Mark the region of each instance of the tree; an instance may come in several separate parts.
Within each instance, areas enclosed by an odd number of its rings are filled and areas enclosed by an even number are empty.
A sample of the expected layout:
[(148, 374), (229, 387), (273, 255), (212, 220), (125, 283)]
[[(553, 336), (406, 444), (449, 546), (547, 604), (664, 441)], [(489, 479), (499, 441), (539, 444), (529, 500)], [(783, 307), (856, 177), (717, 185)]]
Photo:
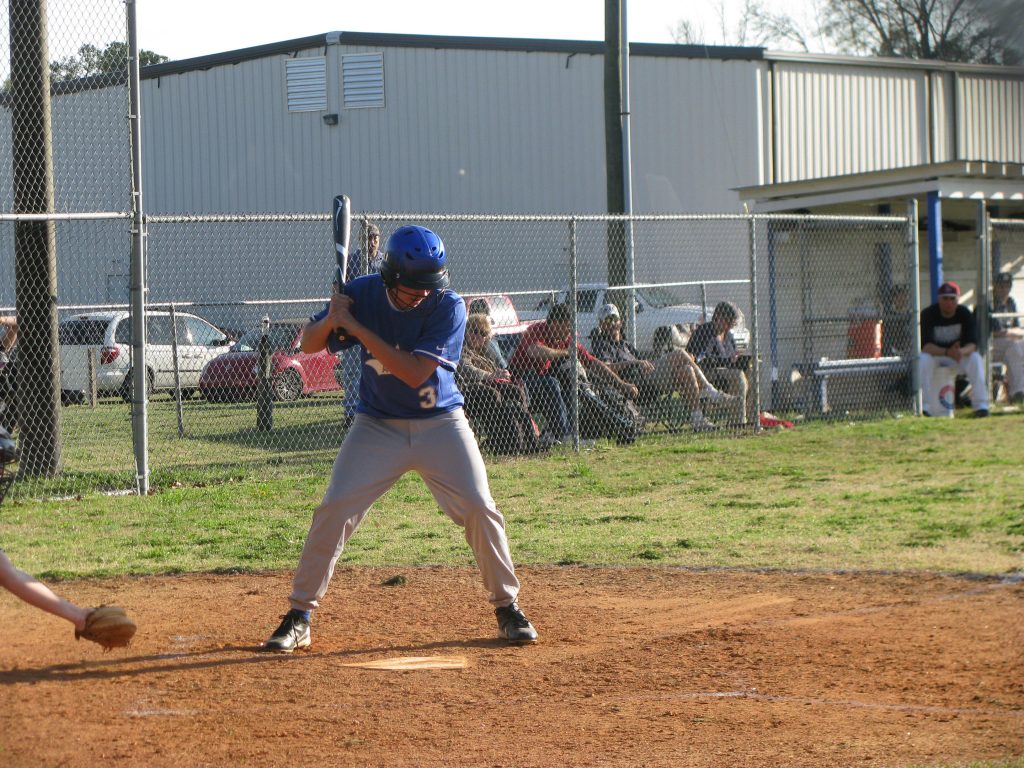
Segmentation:
[(675, 28), (669, 30), (674, 42), (681, 44), (711, 44), (787, 48), (795, 47), (804, 51), (809, 51), (816, 33), (809, 33), (805, 23), (786, 13), (773, 13), (762, 0), (742, 0), (736, 15), (727, 13), (725, 0), (717, 0), (714, 5), (718, 28), (717, 35), (707, 33), (702, 25), (688, 19), (679, 20)]
[(1022, 61), (1021, 29), (1024, 24), (1024, 11), (1019, 0), (823, 0), (823, 30), (841, 52), (919, 59), (934, 59), (991, 64), (1016, 64)]
[[(787, 11), (774, 14), (767, 5), (770, 0), (743, 0), (737, 21), (732, 28), (726, 23), (723, 0), (718, 0), (717, 6), (723, 45), (754, 45), (809, 51), (815, 48), (824, 52), (1011, 65), (1024, 63), (1024, 2), (1020, 0), (810, 0), (810, 20), (798, 17)], [(688, 20), (681, 20), (672, 34), (677, 43), (710, 42), (703, 29)]]
[[(83, 44), (76, 54), (50, 63), (51, 81), (60, 82), (107, 74), (112, 75), (127, 73), (128, 47), (125, 42), (115, 41), (110, 43), (103, 50), (92, 44)], [(139, 53), (140, 66), (146, 66), (167, 61), (167, 57), (142, 49)]]

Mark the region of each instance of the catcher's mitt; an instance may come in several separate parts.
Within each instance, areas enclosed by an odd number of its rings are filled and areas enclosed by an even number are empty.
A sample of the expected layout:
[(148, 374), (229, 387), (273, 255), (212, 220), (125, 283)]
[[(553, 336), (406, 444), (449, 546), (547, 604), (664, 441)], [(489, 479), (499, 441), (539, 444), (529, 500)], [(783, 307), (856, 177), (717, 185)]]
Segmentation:
[(86, 626), (82, 631), (75, 630), (75, 639), (83, 638), (97, 643), (107, 650), (117, 647), (127, 647), (138, 629), (135, 622), (129, 617), (124, 609), (117, 606), (101, 605), (90, 612), (86, 620)]

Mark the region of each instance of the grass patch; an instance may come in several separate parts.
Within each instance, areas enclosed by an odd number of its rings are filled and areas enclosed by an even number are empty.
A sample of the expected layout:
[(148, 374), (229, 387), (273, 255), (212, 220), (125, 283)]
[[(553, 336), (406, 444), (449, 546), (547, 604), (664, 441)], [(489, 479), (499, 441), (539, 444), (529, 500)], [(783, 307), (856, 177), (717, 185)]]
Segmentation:
[[(740, 438), (652, 435), (627, 448), (603, 442), (578, 454), (564, 448), (540, 458), (488, 460), (492, 492), (505, 515), (516, 561), (525, 564), (643, 565), (932, 570), (955, 572), (1007, 573), (1024, 569), (1024, 475), (1014, 457), (1024, 453), (1024, 420), (1010, 414), (983, 420), (896, 419), (848, 424), (807, 423), (790, 430)], [(337, 399), (324, 397), (275, 410), (275, 431), (255, 433), (253, 405), (187, 404), (185, 437), (179, 438), (172, 400), (153, 403), (153, 496), (102, 496), (109, 487), (130, 485), (130, 444), (126, 405), (119, 403), (65, 409), (65, 465), (74, 468), (58, 478), (19, 484), (0, 515), (0, 542), (19, 566), (45, 577), (71, 577), (178, 572), (283, 569), (294, 567), (342, 437)], [(345, 565), (473, 564), (460, 530), (443, 516), (420, 478), (407, 474), (375, 505), (341, 559)], [(66, 498), (41, 501), (46, 491), (62, 491)]]

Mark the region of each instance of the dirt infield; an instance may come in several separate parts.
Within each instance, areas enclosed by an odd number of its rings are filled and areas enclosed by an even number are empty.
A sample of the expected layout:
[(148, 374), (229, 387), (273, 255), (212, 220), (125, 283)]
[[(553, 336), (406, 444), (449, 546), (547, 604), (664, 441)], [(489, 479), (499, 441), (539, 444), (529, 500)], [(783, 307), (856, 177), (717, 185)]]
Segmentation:
[[(1024, 582), (915, 575), (769, 573), (555, 567), (522, 569), (524, 607), (542, 635), (538, 645), (511, 649), (500, 644), (475, 571), (456, 569), (339, 569), (323, 609), (314, 618), (312, 650), (282, 657), (257, 651), (285, 609), (290, 574), (167, 577), (63, 583), (58, 588), (78, 602), (121, 602), (136, 616), (141, 630), (130, 650), (105, 654), (89, 642), (75, 642), (67, 624), (0, 594), (0, 764), (7, 766), (349, 766), (894, 766), (955, 764), (974, 759), (1004, 759), (1024, 754)], [(392, 671), (351, 665), (404, 657), (442, 657), (456, 668)], [(407, 585), (387, 588), (380, 583), (401, 572)]]

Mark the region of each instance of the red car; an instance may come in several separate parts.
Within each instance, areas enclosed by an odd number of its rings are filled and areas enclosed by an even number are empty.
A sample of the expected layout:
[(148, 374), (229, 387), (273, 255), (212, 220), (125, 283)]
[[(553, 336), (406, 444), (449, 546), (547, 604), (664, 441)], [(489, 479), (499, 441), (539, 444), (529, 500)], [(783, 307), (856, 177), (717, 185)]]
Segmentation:
[[(340, 390), (342, 380), (339, 356), (326, 350), (313, 354), (306, 354), (299, 349), (304, 319), (273, 321), (269, 329), (272, 387), (275, 399), (282, 401), (294, 401), (306, 393)], [(261, 327), (249, 331), (226, 353), (209, 361), (200, 373), (199, 388), (205, 398), (211, 401), (236, 400), (254, 397), (259, 375), (259, 356), (258, 347), (262, 334)]]

